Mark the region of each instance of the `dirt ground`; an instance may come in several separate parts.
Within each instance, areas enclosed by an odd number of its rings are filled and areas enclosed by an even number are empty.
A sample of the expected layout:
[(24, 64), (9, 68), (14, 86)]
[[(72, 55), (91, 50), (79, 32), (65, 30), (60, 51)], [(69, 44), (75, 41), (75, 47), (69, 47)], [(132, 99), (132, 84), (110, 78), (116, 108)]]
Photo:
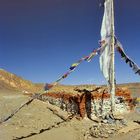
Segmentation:
[[(140, 115), (139, 113), (135, 111), (128, 114), (125, 114), (124, 117), (127, 121), (127, 125), (121, 128), (118, 132), (111, 136), (106, 138), (95, 138), (88, 135), (87, 134), (93, 125), (97, 125), (97, 122), (92, 121), (87, 118), (86, 118), (82, 120), (77, 120), (75, 117), (71, 119), (65, 120), (64, 120), (53, 112), (53, 111), (48, 108), (48, 104), (38, 100), (34, 100), (31, 104), (27, 105), (26, 105), (8, 120), (0, 124), (0, 140), (17, 140), (21, 139), (30, 140), (65, 140), (63, 139), (70, 140), (119, 140), (117, 139), (124, 140), (140, 140), (140, 124), (133, 122), (134, 121), (140, 120)], [(15, 92), (4, 91), (0, 91), (0, 121), (1, 121), (8, 116), (15, 110), (29, 99), (29, 97)]]

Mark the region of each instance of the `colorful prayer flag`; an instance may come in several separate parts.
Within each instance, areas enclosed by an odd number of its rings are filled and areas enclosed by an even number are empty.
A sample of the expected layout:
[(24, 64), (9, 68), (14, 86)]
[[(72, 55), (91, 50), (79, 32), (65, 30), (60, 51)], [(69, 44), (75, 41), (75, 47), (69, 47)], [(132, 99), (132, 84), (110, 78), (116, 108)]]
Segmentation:
[(89, 62), (90, 62), (92, 58), (98, 54), (96, 50), (94, 50), (89, 56), (87, 60)]
[(51, 88), (55, 85), (46, 83), (44, 88), (45, 90), (46, 91), (51, 89)]

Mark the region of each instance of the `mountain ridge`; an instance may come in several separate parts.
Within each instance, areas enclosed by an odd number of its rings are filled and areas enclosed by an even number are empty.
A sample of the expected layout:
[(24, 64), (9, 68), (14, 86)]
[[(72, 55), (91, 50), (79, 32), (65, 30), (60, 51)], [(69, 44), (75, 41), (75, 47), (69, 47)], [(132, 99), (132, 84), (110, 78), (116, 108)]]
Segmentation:
[[(44, 84), (40, 83), (33, 83), (33, 82), (29, 80), (25, 80), (25, 79), (21, 77), (16, 75), (16, 74), (11, 73), (3, 69), (0, 69), (0, 89), (3, 89), (12, 90), (26, 92), (39, 92), (43, 90)], [(136, 92), (140, 93), (140, 83), (138, 82), (134, 82), (136, 83), (130, 83), (118, 84), (115, 86), (122, 87), (127, 87), (130, 91), (135, 92)], [(55, 90), (55, 88), (59, 90), (66, 89), (70, 89), (72, 87), (84, 87), (84, 88), (96, 86), (95, 84), (90, 85), (88, 84), (86, 85), (58, 85), (54, 88)], [(105, 85), (98, 85), (101, 86), (107, 86)]]

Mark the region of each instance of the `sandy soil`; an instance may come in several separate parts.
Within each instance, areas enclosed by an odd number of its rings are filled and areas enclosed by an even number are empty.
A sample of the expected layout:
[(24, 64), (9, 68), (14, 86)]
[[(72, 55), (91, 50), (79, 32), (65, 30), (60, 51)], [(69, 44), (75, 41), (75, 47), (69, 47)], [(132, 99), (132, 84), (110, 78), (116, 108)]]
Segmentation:
[[(75, 118), (70, 119), (72, 120), (66, 120), (66, 121), (61, 118), (52, 111), (49, 109), (47, 104), (43, 102), (38, 100), (34, 100), (31, 104), (27, 105), (15, 114), (12, 118), (5, 122), (1, 124), (0, 125), (0, 140), (16, 140), (20, 139), (31, 140), (65, 140), (63, 139), (72, 140), (102, 140), (104, 139), (99, 138), (89, 137), (86, 134), (89, 130), (96, 122), (94, 122), (86, 118), (82, 120), (78, 120)], [(127, 126), (123, 127), (119, 132), (104, 140), (118, 140), (118, 139), (123, 140), (140, 140), (140, 125), (136, 123), (132, 122), (135, 120), (140, 120), (140, 114), (139, 114), (135, 112), (132, 112), (123, 116), (128, 121)], [(1, 91), (0, 94), (0, 118), (1, 120), (12, 113), (13, 111), (26, 102), (29, 98), (29, 97), (23, 95), (18, 93), (14, 93)]]

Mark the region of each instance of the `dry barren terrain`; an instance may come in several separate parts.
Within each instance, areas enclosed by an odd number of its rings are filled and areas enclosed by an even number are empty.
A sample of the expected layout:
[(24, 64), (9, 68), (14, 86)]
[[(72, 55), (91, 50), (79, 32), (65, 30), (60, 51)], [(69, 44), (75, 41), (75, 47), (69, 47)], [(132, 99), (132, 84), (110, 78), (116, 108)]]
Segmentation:
[[(32, 93), (37, 92), (41, 90), (43, 86), (42, 84), (35, 84), (29, 81), (23, 79), (7, 72), (3, 70), (0, 70), (0, 130), (0, 140), (17, 140), (21, 139), (28, 140), (65, 140), (63, 139), (72, 140), (119, 140), (117, 139), (124, 140), (140, 140), (140, 123), (139, 125), (140, 117), (140, 109), (138, 105), (136, 110), (133, 111), (128, 114), (124, 114), (120, 117), (122, 121), (117, 121), (113, 124), (106, 124), (105, 122), (95, 121), (89, 119), (85, 117), (84, 119), (78, 118), (74, 116), (69, 116), (68, 113), (63, 111), (59, 108), (46, 102), (41, 101), (36, 99), (28, 104), (24, 104), (31, 98), (27, 95), (25, 95), (23, 91), (25, 90)], [(59, 85), (55, 87), (49, 92), (61, 92), (65, 91), (70, 92), (75, 88), (84, 88), (89, 90), (96, 86), (93, 85), (69, 86)], [(131, 84), (116, 85), (127, 88), (126, 87), (130, 89), (133, 97), (140, 97), (140, 83), (135, 83)], [(16, 109), (22, 107), (18, 110)]]

